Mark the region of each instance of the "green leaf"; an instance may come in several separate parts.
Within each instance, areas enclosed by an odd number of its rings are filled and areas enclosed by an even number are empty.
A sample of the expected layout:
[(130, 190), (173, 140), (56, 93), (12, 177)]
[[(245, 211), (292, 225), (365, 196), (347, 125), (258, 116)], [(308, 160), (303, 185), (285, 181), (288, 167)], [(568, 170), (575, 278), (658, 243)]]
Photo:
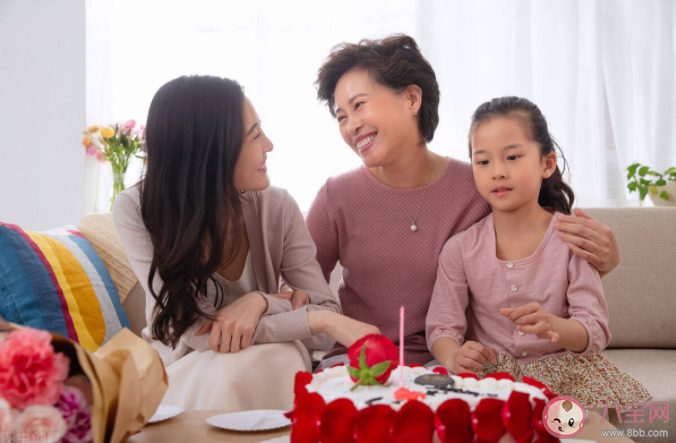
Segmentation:
[(646, 175), (656, 176), (657, 177), (661, 177), (662, 175), (656, 172), (652, 171), (648, 171), (647, 173), (646, 171)]
[(629, 188), (630, 192), (635, 192), (637, 188), (637, 183), (635, 182), (631, 182), (626, 186)]
[(635, 174), (637, 169), (640, 165), (639, 163), (635, 163), (626, 168), (628, 172), (629, 170), (628, 178)]
[(351, 376), (358, 379), (359, 377), (360, 379), (360, 371), (356, 368), (349, 366), (348, 365), (347, 369), (350, 375)]
[(666, 186), (667, 182), (663, 179), (658, 180), (655, 184), (655, 186)]
[(668, 191), (663, 191), (660, 193), (660, 197), (663, 198), (663, 199), (668, 201), (669, 199), (667, 192)]
[(676, 174), (676, 167), (672, 167), (665, 171), (664, 175), (672, 174)]
[(657, 190), (655, 186), (653, 185), (649, 185), (648, 187), (652, 195), (655, 195), (657, 192)]
[(651, 184), (652, 182), (649, 180), (648, 180), (641, 178), (640, 181), (641, 185), (647, 186)]
[(644, 177), (646, 174), (650, 169), (648, 166), (644, 166), (640, 168), (638, 174), (640, 177)]
[(380, 385), (381, 383), (376, 380), (372, 375), (369, 375), (369, 376), (366, 381), (367, 381), (368, 384), (372, 386)]
[(366, 355), (365, 353), (368, 342), (368, 340), (365, 342), (360, 354), (359, 363), (360, 369), (365, 370), (369, 369), (367, 364), (366, 363)]
[(638, 187), (639, 189), (640, 199), (642, 202), (645, 198), (648, 192), (648, 187), (646, 186), (640, 186)]
[(371, 369), (371, 373), (373, 377), (377, 377), (385, 373), (392, 363), (392, 362), (393, 361), (389, 360), (377, 364), (372, 367)]

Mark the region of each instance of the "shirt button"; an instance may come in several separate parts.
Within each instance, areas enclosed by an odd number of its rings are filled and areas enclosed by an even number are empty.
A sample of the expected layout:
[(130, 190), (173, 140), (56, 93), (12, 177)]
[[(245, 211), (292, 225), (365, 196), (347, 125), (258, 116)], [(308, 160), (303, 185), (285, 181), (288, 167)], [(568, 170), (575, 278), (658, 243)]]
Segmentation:
[(511, 291), (516, 292), (518, 289), (519, 288), (515, 285), (512, 285), (511, 287)]
[(518, 333), (521, 337), (522, 336), (526, 334), (522, 331), (518, 331)]
[(528, 352), (524, 351), (520, 354), (524, 357), (528, 354), (526, 353)]
[(514, 264), (511, 262), (510, 262), (506, 264), (507, 268), (511, 268), (510, 269), (514, 267)]

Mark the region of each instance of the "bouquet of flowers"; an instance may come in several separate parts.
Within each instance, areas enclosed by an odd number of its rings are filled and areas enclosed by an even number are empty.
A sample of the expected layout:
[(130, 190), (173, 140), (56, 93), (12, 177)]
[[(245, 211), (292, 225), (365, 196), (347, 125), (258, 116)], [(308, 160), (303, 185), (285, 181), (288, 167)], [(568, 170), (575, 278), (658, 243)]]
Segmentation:
[(136, 121), (132, 119), (124, 123), (119, 123), (101, 128), (97, 125), (92, 126), (82, 132), (85, 136), (82, 142), (86, 149), (87, 154), (94, 156), (102, 163), (109, 162), (112, 167), (114, 181), (113, 190), (113, 195), (111, 199), (111, 209), (117, 195), (124, 190), (124, 177), (126, 173), (132, 156), (139, 157), (138, 153), (145, 141), (145, 128), (142, 124), (136, 129)]
[[(27, 327), (23, 328), (0, 321), (0, 441), (10, 443), (31, 442), (50, 443), (60, 442), (69, 443), (118, 443), (139, 430), (154, 413), (166, 389), (166, 375), (159, 357), (149, 345), (129, 331), (124, 330), (114, 337), (95, 354), (90, 354), (76, 343), (63, 337)], [(120, 412), (124, 403), (125, 413)], [(139, 399), (139, 393), (147, 395)], [(128, 402), (132, 396), (137, 400)]]

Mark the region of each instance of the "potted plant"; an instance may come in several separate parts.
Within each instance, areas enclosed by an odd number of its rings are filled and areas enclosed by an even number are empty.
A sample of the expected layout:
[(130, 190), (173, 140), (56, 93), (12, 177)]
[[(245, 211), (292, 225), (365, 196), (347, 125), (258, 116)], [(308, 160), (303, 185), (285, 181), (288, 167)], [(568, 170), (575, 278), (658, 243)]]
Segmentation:
[(630, 192), (638, 192), (641, 203), (645, 198), (649, 194), (655, 206), (676, 206), (676, 167), (671, 167), (661, 174), (637, 162), (625, 169), (628, 171), (627, 179), (629, 180), (627, 186)]

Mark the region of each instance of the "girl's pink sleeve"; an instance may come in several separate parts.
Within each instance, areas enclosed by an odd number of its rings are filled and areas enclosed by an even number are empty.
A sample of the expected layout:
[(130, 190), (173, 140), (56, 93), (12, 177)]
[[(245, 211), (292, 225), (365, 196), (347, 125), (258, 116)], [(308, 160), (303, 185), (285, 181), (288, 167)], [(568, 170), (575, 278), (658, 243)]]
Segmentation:
[(571, 252), (571, 256), (568, 267), (568, 278), (569, 284), (567, 295), (570, 319), (580, 322), (586, 330), (588, 335), (588, 344), (585, 350), (576, 354), (583, 355), (591, 355), (599, 353), (607, 347), (610, 342), (611, 336), (608, 324), (609, 319), (608, 310), (599, 273), (590, 263)]
[(340, 258), (339, 253), (339, 242), (338, 229), (331, 219), (329, 212), (329, 179), (320, 189), (308, 212), (306, 219), (307, 226), (311, 236), (317, 248), (317, 261), (321, 268), (326, 282), (329, 283), (331, 274)]
[(437, 277), (426, 321), (426, 334), (428, 348), (431, 352), (434, 342), (441, 338), (450, 338), (462, 345), (467, 328), (467, 323), (465, 312), (469, 302), (468, 284), (465, 274), (462, 253), (461, 234), (451, 238), (445, 245), (440, 255)]

